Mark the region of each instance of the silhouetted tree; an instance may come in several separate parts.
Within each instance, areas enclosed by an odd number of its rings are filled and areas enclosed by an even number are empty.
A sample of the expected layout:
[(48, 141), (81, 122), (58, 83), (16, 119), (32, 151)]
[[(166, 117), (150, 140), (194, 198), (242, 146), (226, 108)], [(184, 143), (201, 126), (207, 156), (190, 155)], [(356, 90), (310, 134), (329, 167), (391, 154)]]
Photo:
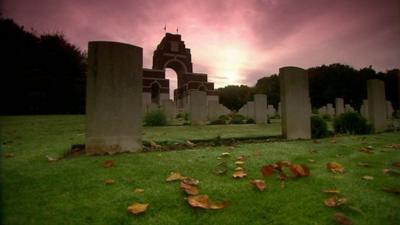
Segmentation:
[(248, 101), (252, 99), (253, 92), (251, 88), (245, 85), (239, 85), (241, 86), (233, 85), (228, 85), (228, 86), (221, 88), (217, 89), (219, 96), (220, 103), (222, 104), (231, 110), (235, 110), (237, 111)]
[(85, 78), (86, 64), (84, 54), (75, 46), (67, 42), (64, 36), (58, 33), (54, 34), (44, 34), (39, 37), (31, 32), (26, 31), (10, 19), (6, 19), (0, 18), (0, 30), (2, 35), (0, 37), (1, 54), (2, 58), (1, 67), (2, 73), (0, 90), (2, 106), (1, 111), (2, 114), (63, 113), (83, 113), (85, 105)]

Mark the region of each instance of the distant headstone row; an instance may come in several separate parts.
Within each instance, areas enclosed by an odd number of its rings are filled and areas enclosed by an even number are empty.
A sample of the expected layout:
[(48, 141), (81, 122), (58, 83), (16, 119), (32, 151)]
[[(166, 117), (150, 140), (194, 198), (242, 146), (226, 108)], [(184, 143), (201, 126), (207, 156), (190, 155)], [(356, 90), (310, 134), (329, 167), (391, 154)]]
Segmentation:
[[(87, 119), (86, 148), (87, 154), (97, 154), (139, 151), (142, 147), (141, 131), (142, 127), (142, 114), (157, 109), (162, 109), (171, 121), (177, 113), (176, 104), (171, 100), (165, 98), (160, 100), (160, 105), (151, 103), (143, 105), (142, 101), (147, 101), (146, 96), (142, 96), (142, 63), (143, 57), (142, 48), (122, 43), (108, 42), (90, 42), (88, 52), (87, 100), (86, 104)], [(238, 112), (248, 118), (254, 119), (257, 124), (265, 124), (268, 116), (282, 115), (282, 133), (286, 139), (309, 139), (311, 135), (311, 106), (307, 71), (297, 67), (284, 67), (279, 69), (280, 85), (280, 95), (281, 101), (277, 110), (271, 105), (267, 105), (267, 96), (262, 94), (256, 94), (253, 101), (248, 101)], [(387, 119), (391, 118), (393, 111), (392, 103), (385, 101), (385, 90), (383, 81), (370, 79), (367, 83), (368, 99), (364, 100), (360, 111), (374, 126), (374, 132), (381, 132), (387, 128)], [(185, 100), (184, 110), (189, 113), (192, 125), (204, 125), (208, 121), (216, 119), (221, 115), (227, 114), (231, 112), (219, 103), (217, 98), (210, 98), (205, 91), (192, 90)], [(344, 103), (343, 98), (335, 98), (335, 109), (331, 103), (319, 108), (319, 113), (332, 116), (337, 116), (345, 112), (351, 112), (355, 111), (353, 107)]]

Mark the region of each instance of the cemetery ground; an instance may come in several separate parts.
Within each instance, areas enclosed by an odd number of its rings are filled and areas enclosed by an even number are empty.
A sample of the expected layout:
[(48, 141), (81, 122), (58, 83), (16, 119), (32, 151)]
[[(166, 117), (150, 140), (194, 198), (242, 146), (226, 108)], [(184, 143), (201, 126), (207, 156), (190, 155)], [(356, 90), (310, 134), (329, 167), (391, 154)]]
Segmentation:
[[(356, 224), (372, 225), (381, 224), (396, 225), (400, 220), (400, 200), (398, 195), (400, 186), (399, 166), (400, 158), (400, 136), (398, 131), (371, 135), (345, 135), (317, 140), (285, 141), (281, 140), (213, 146), (204, 146), (172, 151), (156, 151), (140, 153), (99, 156), (77, 155), (50, 162), (47, 156), (54, 158), (62, 156), (73, 144), (84, 144), (84, 116), (17, 116), (13, 117), (1, 117), (1, 168), (0, 172), (1, 190), (1, 219), (4, 224), (187, 224), (259, 224), (285, 225), (335, 224), (335, 213), (343, 213)], [(280, 135), (280, 125), (278, 120), (269, 125), (241, 125), (179, 126), (144, 128), (143, 138), (148, 141), (161, 142), (182, 142), (206, 139), (269, 136)], [(171, 172), (177, 172), (199, 180), (198, 188), (201, 194), (209, 195), (210, 200), (217, 202), (229, 201), (229, 206), (220, 210), (192, 208), (185, 199), (187, 195), (180, 187), (179, 181), (166, 182)], [(278, 174), (264, 177), (260, 169), (265, 165), (276, 163), (280, 160), (287, 160), (295, 164), (306, 164), (310, 170), (310, 176), (293, 178), (281, 181)], [(346, 198), (342, 205), (335, 207), (327, 207), (324, 201), (335, 195), (322, 192), (330, 189), (339, 190), (338, 198)], [(128, 213), (127, 208), (135, 202), (150, 203), (147, 211), (138, 215)], [(242, 167), (247, 174), (244, 178), (234, 180), (235, 162), (239, 156), (244, 156)], [(345, 169), (344, 173), (333, 173), (326, 168), (329, 162), (339, 162)], [(221, 160), (227, 162), (226, 174), (216, 175), (214, 170)], [(261, 192), (249, 182), (254, 179), (265, 180), (266, 190)], [(105, 167), (104, 163), (109, 160), (112, 164)], [(113, 184), (106, 184), (105, 180), (113, 180)], [(385, 192), (385, 188), (394, 191), (398, 193)], [(286, 175), (293, 176), (289, 169)]]

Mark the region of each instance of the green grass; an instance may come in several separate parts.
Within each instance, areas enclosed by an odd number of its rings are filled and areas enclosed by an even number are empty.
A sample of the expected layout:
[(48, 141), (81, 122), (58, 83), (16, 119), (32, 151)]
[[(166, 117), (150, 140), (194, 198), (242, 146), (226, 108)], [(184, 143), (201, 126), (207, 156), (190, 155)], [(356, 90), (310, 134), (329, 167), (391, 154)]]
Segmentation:
[[(400, 219), (400, 200), (398, 195), (383, 192), (382, 187), (400, 187), (400, 177), (384, 175), (382, 169), (391, 168), (391, 163), (400, 161), (400, 151), (384, 147), (389, 144), (400, 143), (400, 133), (386, 133), (375, 135), (337, 137), (337, 144), (331, 144), (329, 139), (322, 139), (318, 145), (312, 141), (299, 141), (247, 144), (238, 145), (233, 148), (223, 146), (191, 150), (129, 154), (123, 154), (111, 156), (82, 156), (66, 159), (53, 163), (47, 163), (46, 155), (56, 156), (61, 154), (73, 144), (84, 143), (84, 116), (21, 116), (19, 117), (1, 117), (1, 159), (0, 176), (2, 196), (1, 205), (2, 212), (1, 219), (4, 224), (171, 224), (218, 224), (329, 225), (335, 224), (333, 218), (334, 212), (344, 212), (357, 224), (373, 225), (380, 224), (396, 225)], [(144, 129), (144, 139), (183, 141), (189, 139), (213, 138), (219, 135), (223, 137), (256, 136), (280, 133), (279, 122), (268, 126), (240, 125), (197, 127), (160, 127)], [(285, 188), (281, 188), (278, 178), (265, 178), (268, 187), (265, 192), (259, 192), (248, 182), (252, 179), (261, 178), (260, 167), (278, 160), (288, 160), (309, 165), (311, 172), (311, 177), (290, 180), (286, 182)], [(228, 200), (232, 203), (224, 210), (211, 211), (191, 208), (184, 199), (185, 195), (179, 187), (179, 183), (166, 183), (165, 179), (171, 171), (179, 171), (184, 175), (194, 177), (200, 180), (199, 190), (215, 201)], [(324, 200), (329, 196), (320, 191), (335, 187), (339, 188), (352, 207), (359, 209), (361, 213), (347, 207), (332, 209), (324, 206)], [(236, 181), (231, 177), (234, 167), (234, 157), (243, 155), (247, 157), (245, 167), (249, 177)], [(213, 169), (218, 162), (217, 157), (223, 152), (231, 152), (228, 175), (218, 176), (213, 174)], [(150, 207), (144, 215), (136, 216), (127, 214), (127, 207), (135, 201), (150, 203)], [(342, 175), (331, 174), (326, 168), (326, 162), (336, 161), (346, 166), (346, 173)], [(366, 144), (374, 147), (374, 154), (361, 153), (357, 150)], [(107, 169), (102, 167), (103, 162), (110, 159), (115, 161), (115, 166)], [(357, 163), (362, 161), (371, 163), (371, 168), (358, 167)], [(104, 179), (113, 179), (117, 182), (113, 185), (104, 185)], [(365, 175), (375, 176), (373, 181), (365, 181), (360, 178)], [(135, 188), (145, 188), (145, 193), (133, 193)], [(15, 157), (5, 158), (5, 153), (13, 153)], [(361, 142), (361, 137), (366, 137), (366, 143)], [(316, 163), (309, 163), (308, 159), (313, 159)], [(338, 153), (344, 157), (338, 158)]]

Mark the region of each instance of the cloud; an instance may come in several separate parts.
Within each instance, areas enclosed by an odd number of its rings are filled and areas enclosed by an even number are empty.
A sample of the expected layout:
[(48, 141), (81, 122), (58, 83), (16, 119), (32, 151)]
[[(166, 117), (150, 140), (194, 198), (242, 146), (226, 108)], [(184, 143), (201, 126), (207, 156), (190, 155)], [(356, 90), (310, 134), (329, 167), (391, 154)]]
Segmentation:
[(18, 23), (41, 32), (62, 31), (70, 41), (85, 50), (89, 40), (105, 40), (125, 42), (144, 47), (144, 65), (151, 68), (152, 54), (164, 34), (163, 28), (166, 23), (169, 32), (175, 32), (177, 25), (187, 48), (191, 48), (195, 72), (204, 72), (209, 74), (209, 80), (215, 82), (217, 87), (232, 83), (242, 83), (253, 85), (259, 77), (277, 73), (280, 67), (290, 65), (308, 67), (339, 62), (349, 64), (357, 68), (371, 65), (378, 70), (385, 70), (400, 66), (400, 54), (399, 50), (400, 36), (400, 7), (398, 1), (394, 0), (381, 1), (363, 0), (348, 1), (344, 0), (333, 1), (329, 0), (246, 0), (209, 1), (181, 0), (172, 1), (162, 0), (135, 1), (129, 0), (108, 1), (104, 0), (73, 0), (65, 1), (43, 0), (30, 1), (18, 0), (4, 0), (4, 16), (14, 18)]

